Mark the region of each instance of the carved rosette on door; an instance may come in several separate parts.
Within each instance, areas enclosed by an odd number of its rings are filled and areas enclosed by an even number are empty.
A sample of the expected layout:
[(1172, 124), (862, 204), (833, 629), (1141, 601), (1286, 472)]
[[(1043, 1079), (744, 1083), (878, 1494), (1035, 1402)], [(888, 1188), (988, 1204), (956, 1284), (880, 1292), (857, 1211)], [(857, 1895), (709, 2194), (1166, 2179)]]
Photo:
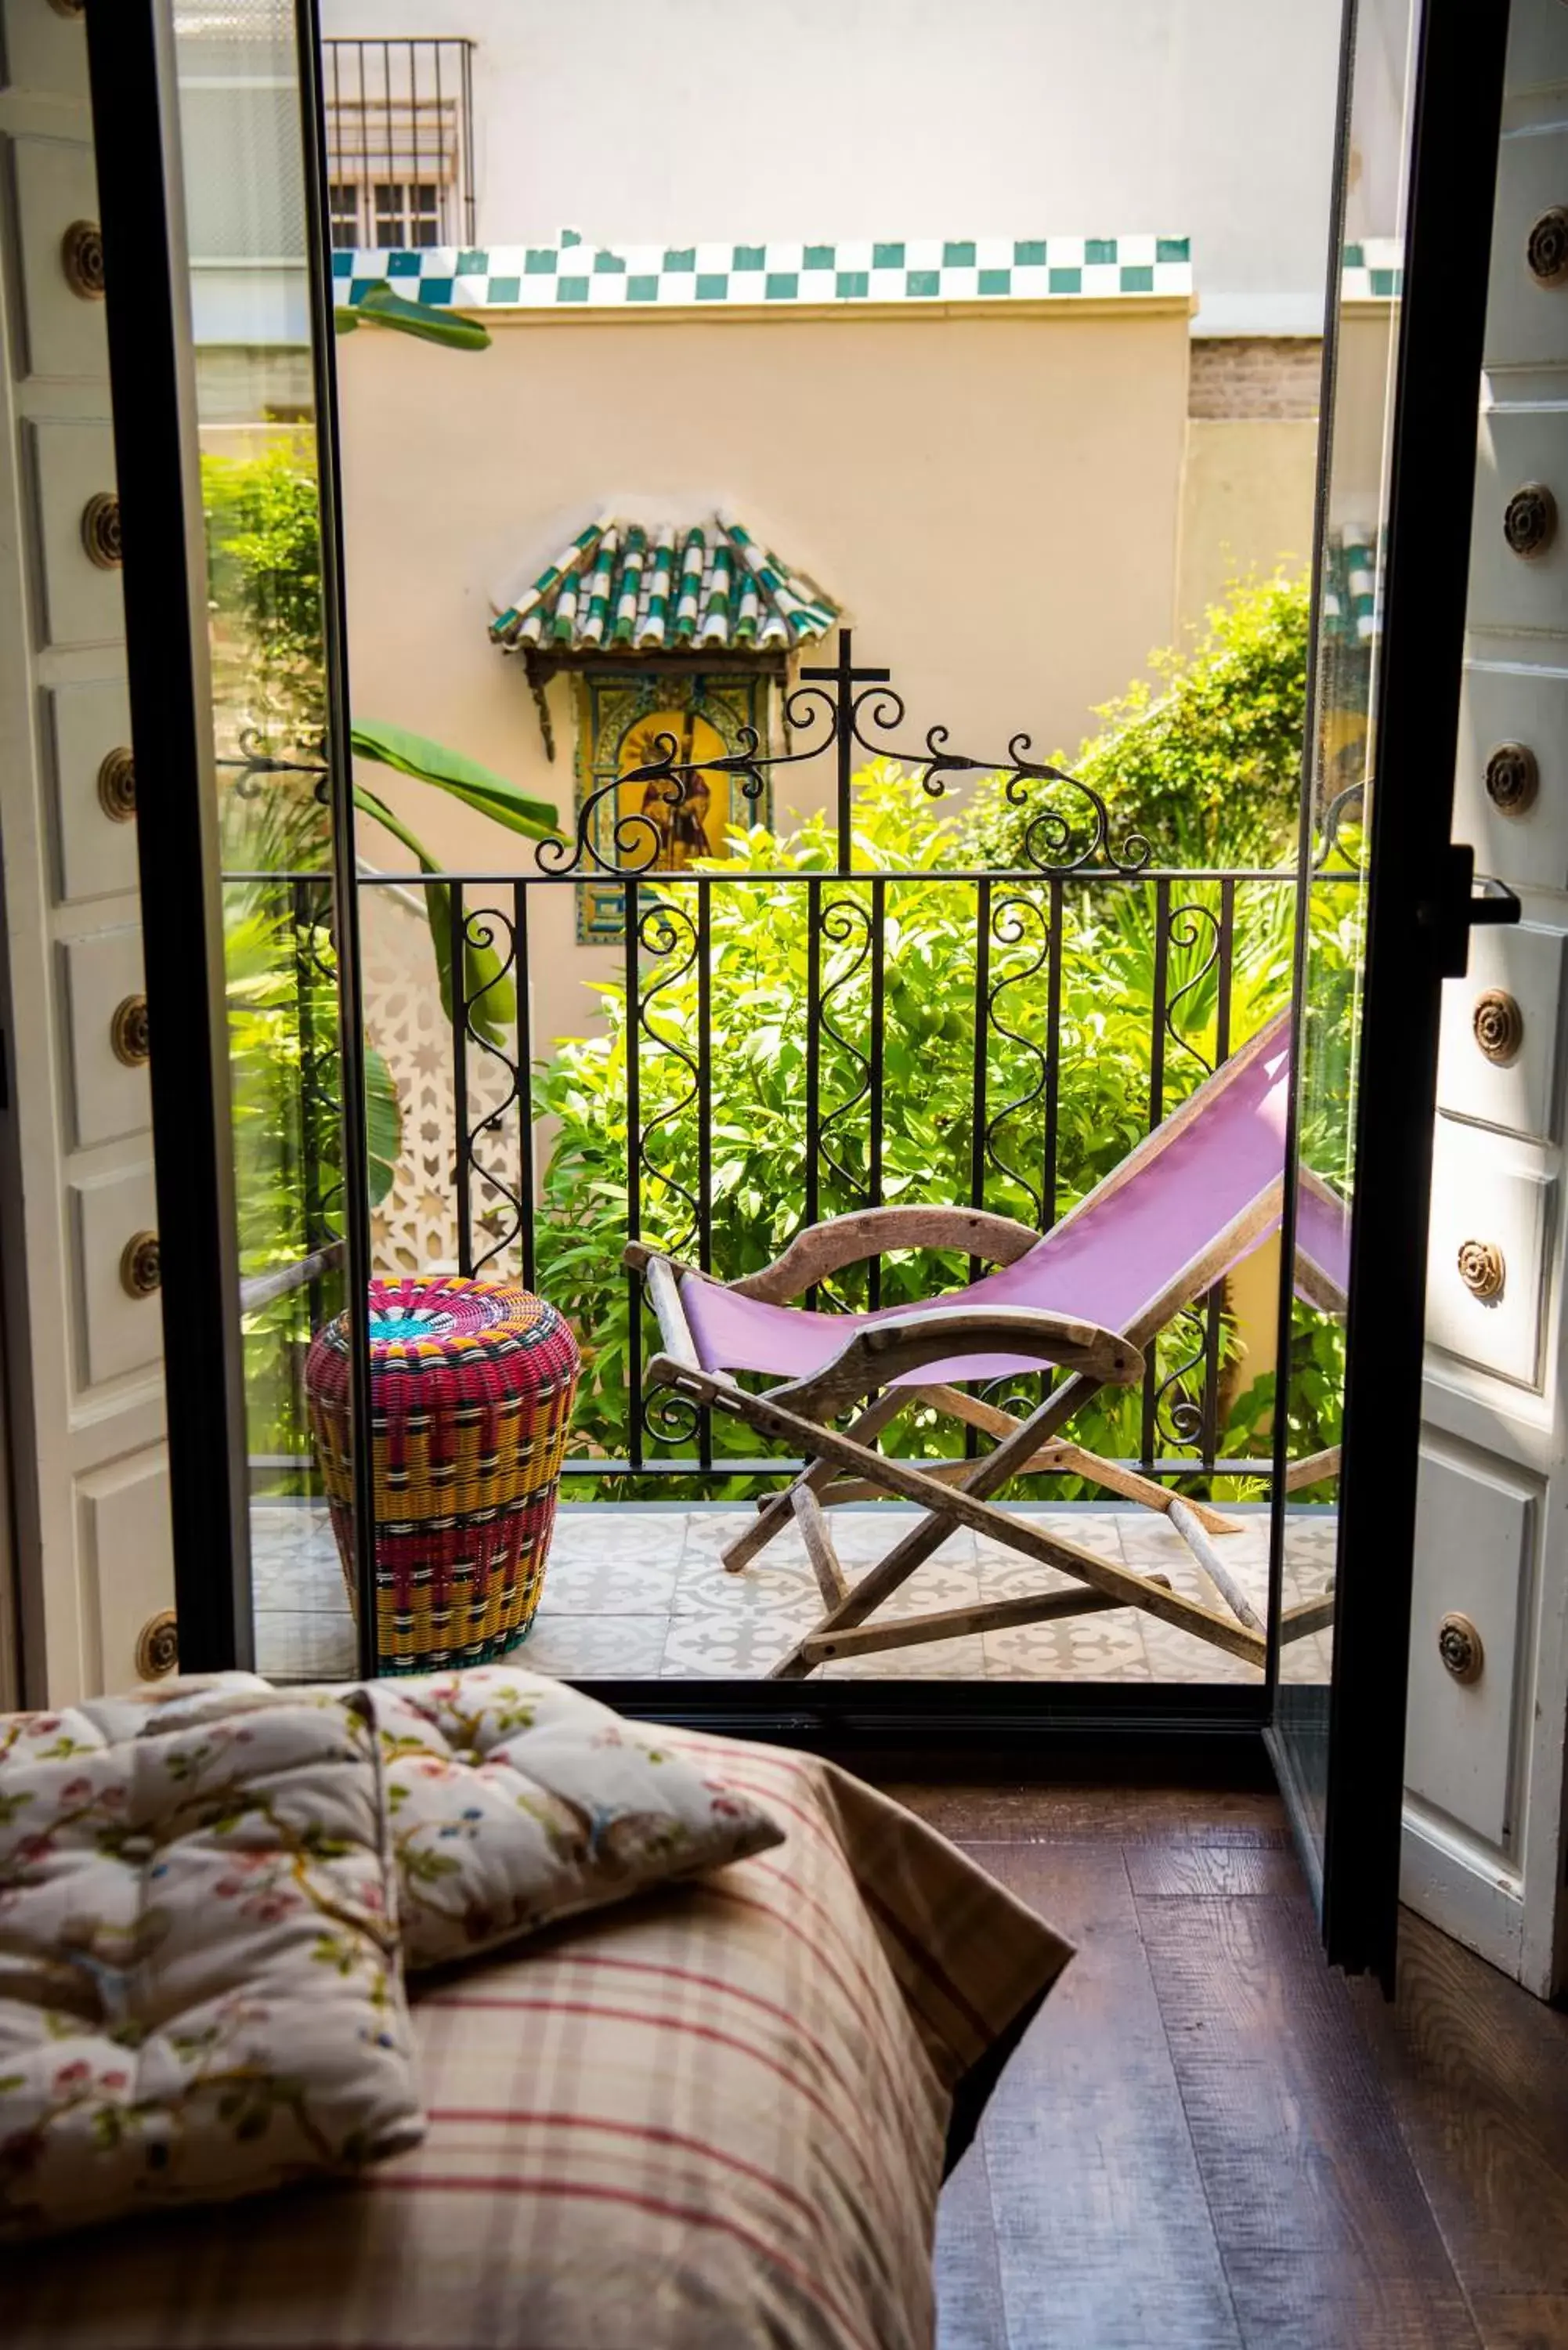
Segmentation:
[(109, 570), (121, 567), (123, 558), (119, 499), (114, 492), (97, 492), (88, 500), (82, 513), (80, 527), (83, 546), (90, 562), (99, 569)]
[(1498, 987), (1484, 992), (1477, 1000), (1472, 1014), (1472, 1030), (1477, 1046), (1488, 1061), (1503, 1067), (1515, 1061), (1523, 1041), (1524, 1023), (1520, 1004), (1511, 993)]
[(1537, 284), (1546, 288), (1568, 284), (1568, 207), (1557, 205), (1542, 213), (1532, 224), (1526, 243), (1526, 264)]
[(145, 995), (139, 993), (126, 996), (117, 1006), (110, 1022), (110, 1045), (116, 1058), (126, 1066), (139, 1066), (146, 1063), (150, 1055), (150, 1046), (147, 1002)]
[(117, 824), (130, 821), (136, 814), (136, 786), (134, 756), (128, 745), (117, 745), (107, 754), (99, 765), (97, 781), (99, 802), (106, 816)]
[(1522, 816), (1533, 806), (1539, 787), (1539, 764), (1533, 752), (1521, 743), (1509, 742), (1499, 744), (1488, 756), (1484, 776), (1485, 787), (1490, 799), (1500, 813), (1509, 816)]
[(158, 1679), (178, 1669), (179, 1659), (177, 1620), (173, 1609), (165, 1609), (158, 1612), (144, 1623), (138, 1637), (135, 1656), (136, 1669), (140, 1678), (146, 1680)]
[(1506, 1284), (1506, 1264), (1501, 1251), (1492, 1243), (1470, 1238), (1462, 1243), (1458, 1253), (1458, 1268), (1460, 1279), (1470, 1295), (1480, 1304), (1492, 1304), (1501, 1297)]
[(70, 223), (61, 240), (60, 255), (62, 271), (71, 290), (80, 300), (102, 301), (105, 291), (103, 247), (100, 226), (96, 221), (81, 219)]
[(1503, 534), (1510, 551), (1522, 559), (1533, 559), (1546, 553), (1555, 539), (1557, 525), (1557, 504), (1552, 490), (1542, 483), (1531, 482), (1521, 485), (1509, 499), (1503, 515)]
[(119, 1274), (121, 1284), (128, 1295), (137, 1299), (151, 1297), (161, 1288), (161, 1254), (158, 1235), (151, 1231), (140, 1231), (131, 1236), (121, 1253)]

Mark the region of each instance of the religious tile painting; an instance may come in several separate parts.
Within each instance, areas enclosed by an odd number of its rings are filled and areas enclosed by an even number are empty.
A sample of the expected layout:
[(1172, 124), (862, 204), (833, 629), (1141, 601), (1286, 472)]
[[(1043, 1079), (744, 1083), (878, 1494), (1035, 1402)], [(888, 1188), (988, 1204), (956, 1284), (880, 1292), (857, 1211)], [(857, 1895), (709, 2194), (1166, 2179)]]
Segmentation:
[[(765, 754), (768, 745), (768, 677), (753, 673), (675, 673), (629, 670), (603, 676), (580, 674), (575, 681), (576, 713), (576, 801), (580, 822), (586, 809), (590, 848), (605, 866), (621, 872), (679, 874), (701, 859), (724, 857), (728, 830), (771, 821), (771, 789), (754, 800), (745, 797), (739, 775), (713, 774), (689, 775), (677, 789), (662, 777), (618, 784), (618, 780), (664, 760), (672, 743), (678, 768), (717, 760), (742, 747), (746, 728), (753, 729)], [(625, 936), (626, 884), (605, 872), (580, 883), (577, 891), (577, 936), (582, 944), (618, 944)]]

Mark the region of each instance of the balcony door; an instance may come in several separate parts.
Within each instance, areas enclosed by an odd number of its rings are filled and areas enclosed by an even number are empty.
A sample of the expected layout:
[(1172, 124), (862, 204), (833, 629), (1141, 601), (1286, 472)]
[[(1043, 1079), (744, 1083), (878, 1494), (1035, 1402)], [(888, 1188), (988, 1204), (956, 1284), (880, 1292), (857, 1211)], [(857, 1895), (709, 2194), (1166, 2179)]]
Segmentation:
[[(154, 781), (140, 822), (182, 1662), (202, 1669), (256, 1658), (248, 1554), (302, 1475), (305, 1350), (311, 1333), (367, 1292), (371, 1197), (336, 482), (331, 250), (335, 199), (315, 0), (88, 0), (107, 264), (137, 762)], [(1336, 1960), (1388, 1971), (1393, 1950), (1438, 987), (1462, 963), (1474, 903), (1468, 868), (1449, 846), (1477, 389), (1506, 11), (1453, 0), (1350, 0), (1345, 36), (1315, 578), (1316, 642), (1303, 841), (1287, 1240), (1341, 1265), (1349, 1301), (1283, 1284), (1270, 1678), (1227, 1721), (1264, 1718)], [(365, 1315), (348, 1345), (343, 1453), (329, 1497), (358, 1606), (361, 1669), (377, 1669)], [(1038, 1692), (989, 1690), (966, 1714), (891, 1689), (888, 1711), (856, 1694), (857, 1720), (920, 1735), (1039, 1729)], [(314, 548), (318, 595), (275, 609), (246, 547), (283, 525)], [(687, 1710), (825, 1727), (847, 1714), (716, 1680)], [(290, 458), (268, 502), (265, 454), (286, 430)], [(638, 925), (627, 921), (628, 998), (638, 997)], [(230, 357), (197, 374), (192, 350), (204, 341)]]
[[(336, 509), (331, 313), (321, 256), (328, 244), (315, 8), (300, 0), (89, 0), (88, 18), (124, 556), (161, 1247), (180, 1662), (189, 1671), (252, 1664), (293, 1677), (345, 1669), (345, 1656), (266, 1653), (252, 1562), (264, 1552), (276, 1588), (298, 1570), (275, 1536), (309, 1456), (305, 1365), (311, 1335), (367, 1291), (369, 1191)], [(369, 1523), (363, 1312), (348, 1356), (341, 1462), (327, 1485), (347, 1572), (358, 1575)], [(359, 1607), (361, 1666), (374, 1670), (374, 1608)], [(296, 592), (282, 595), (273, 546), (290, 543)]]
[(1348, 1263), (1348, 1312), (1284, 1280), (1279, 1359), (1288, 1367), (1275, 1434), (1276, 1686), (1271, 1743), (1333, 1960), (1391, 1978), (1396, 1929), (1426, 1263), (1440, 982), (1464, 971), (1471, 921), (1518, 913), (1510, 899), (1474, 891), (1469, 854), (1449, 847), (1477, 408), (1507, 10), (1430, 0), (1348, 0), (1345, 33), (1314, 577), (1314, 662), (1300, 862), (1292, 1119), (1285, 1263)]

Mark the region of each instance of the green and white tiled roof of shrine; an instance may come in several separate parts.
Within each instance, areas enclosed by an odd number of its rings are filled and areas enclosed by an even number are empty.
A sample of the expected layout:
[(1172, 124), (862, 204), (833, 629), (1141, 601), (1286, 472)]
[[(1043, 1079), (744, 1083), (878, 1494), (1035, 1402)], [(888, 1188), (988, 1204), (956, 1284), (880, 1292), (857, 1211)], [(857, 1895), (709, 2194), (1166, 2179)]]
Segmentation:
[[(865, 303), (909, 307), (1027, 302), (1190, 300), (1196, 285), (1189, 238), (1149, 234), (1111, 235), (695, 244), (686, 246), (597, 245), (569, 228), (553, 244), (342, 250), (332, 255), (337, 295), (352, 306), (381, 280), (416, 302), (463, 310), (555, 311), (574, 306), (597, 311), (719, 307), (849, 307)], [(1401, 252), (1397, 240), (1369, 240), (1345, 247), (1341, 292), (1346, 300), (1388, 298), (1400, 292)]]
[(526, 573), (500, 597), (490, 637), (502, 650), (556, 655), (722, 650), (750, 655), (781, 653), (818, 641), (840, 619), (840, 607), (812, 580), (763, 546), (735, 518), (710, 514), (700, 522), (649, 526), (605, 515), (587, 526), (532, 577)]

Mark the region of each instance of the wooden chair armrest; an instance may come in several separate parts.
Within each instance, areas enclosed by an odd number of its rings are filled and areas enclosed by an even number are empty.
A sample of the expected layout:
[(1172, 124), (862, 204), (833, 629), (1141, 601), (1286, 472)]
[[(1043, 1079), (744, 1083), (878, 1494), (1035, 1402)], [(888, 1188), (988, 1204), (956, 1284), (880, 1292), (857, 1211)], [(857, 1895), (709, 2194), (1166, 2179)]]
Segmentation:
[(1145, 1359), (1136, 1345), (1102, 1326), (1034, 1308), (941, 1308), (938, 1306), (863, 1326), (826, 1365), (807, 1378), (767, 1390), (767, 1399), (814, 1418), (826, 1419), (858, 1398), (936, 1361), (961, 1361), (969, 1355), (1002, 1353), (1028, 1357), (1102, 1383), (1131, 1385), (1142, 1377)]
[(1040, 1242), (1040, 1232), (1008, 1217), (954, 1206), (889, 1205), (843, 1215), (801, 1231), (772, 1265), (726, 1284), (737, 1295), (774, 1304), (789, 1302), (842, 1267), (898, 1249), (934, 1248), (964, 1253), (1000, 1266), (1014, 1263)]

